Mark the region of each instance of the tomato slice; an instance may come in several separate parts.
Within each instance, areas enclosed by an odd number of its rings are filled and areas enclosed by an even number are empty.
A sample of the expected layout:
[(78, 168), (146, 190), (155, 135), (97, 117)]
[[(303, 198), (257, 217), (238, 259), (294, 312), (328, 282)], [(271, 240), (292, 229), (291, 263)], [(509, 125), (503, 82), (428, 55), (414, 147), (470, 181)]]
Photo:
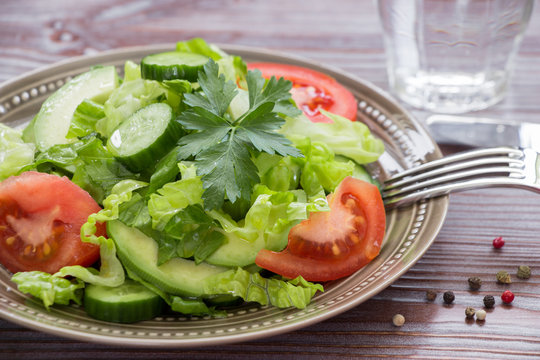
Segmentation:
[(348, 176), (340, 184), (334, 193), (328, 196), (330, 211), (313, 213), (308, 218), (292, 228), (289, 233), (287, 248), (280, 252), (275, 252), (264, 249), (259, 252), (255, 261), (258, 266), (288, 278), (293, 278), (300, 276), (309, 281), (325, 281), (334, 280), (351, 274), (360, 269), (378, 255), (383, 241), (386, 224), (386, 219), (384, 205), (378, 188), (374, 185)]
[(332, 122), (328, 117), (320, 113), (319, 109), (323, 109), (335, 114), (340, 115), (354, 121), (356, 120), (357, 112), (357, 102), (352, 93), (333, 78), (327, 75), (311, 69), (297, 66), (274, 63), (248, 63), (248, 70), (256, 69), (260, 70), (263, 77), (268, 78), (272, 76), (278, 78), (282, 77), (293, 82), (293, 87), (291, 91), (293, 99), (299, 108), (303, 110), (307, 117), (313, 122)]
[[(100, 210), (99, 206), (88, 193), (65, 177), (30, 171), (9, 178), (0, 183), (0, 263), (12, 272), (38, 270), (50, 273), (54, 273), (64, 266), (73, 265), (89, 266), (99, 259), (99, 246), (80, 241), (80, 227), (86, 222), (89, 215)], [(105, 235), (105, 224), (99, 224), (97, 234)]]

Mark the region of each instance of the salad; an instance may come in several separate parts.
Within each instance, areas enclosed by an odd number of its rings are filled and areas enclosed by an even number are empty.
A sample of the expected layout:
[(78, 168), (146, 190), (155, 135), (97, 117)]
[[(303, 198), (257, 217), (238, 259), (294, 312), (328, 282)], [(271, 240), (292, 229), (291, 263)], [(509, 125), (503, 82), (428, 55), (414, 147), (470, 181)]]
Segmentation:
[(55, 304), (79, 304), (94, 318), (115, 322), (137, 322), (171, 311), (189, 315), (222, 316), (228, 307), (247, 302), (276, 306), (304, 308), (325, 282), (348, 276), (370, 262), (379, 252), (385, 232), (385, 211), (377, 185), (362, 166), (378, 159), (385, 147), (356, 117), (356, 102), (352, 94), (330, 77), (309, 69), (284, 64), (250, 63), (198, 38), (178, 43), (175, 50), (146, 56), (139, 64), (127, 60), (121, 78), (114, 66), (97, 66), (76, 77), (52, 94), (23, 131), (0, 125), (0, 263), (11, 272), (19, 290), (40, 299), (47, 308)]

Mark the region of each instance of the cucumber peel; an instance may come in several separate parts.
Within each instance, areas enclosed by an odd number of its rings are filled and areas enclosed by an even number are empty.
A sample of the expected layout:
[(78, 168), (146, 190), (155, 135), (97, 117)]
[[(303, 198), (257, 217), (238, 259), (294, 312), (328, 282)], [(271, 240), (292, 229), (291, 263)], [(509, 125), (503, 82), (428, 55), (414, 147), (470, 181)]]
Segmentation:
[(138, 230), (127, 226), (116, 219), (107, 223), (107, 232), (116, 244), (118, 256), (126, 268), (144, 281), (152, 284), (161, 291), (173, 295), (192, 297), (198, 297), (204, 294), (205, 278), (227, 271), (231, 268), (216, 266), (204, 263), (196, 265), (194, 261), (180, 258), (174, 258), (161, 265), (157, 266), (158, 256), (158, 243)]
[(208, 57), (200, 54), (178, 51), (172, 51), (149, 55), (143, 58), (141, 62), (141, 78), (160, 81), (179, 79), (187, 80), (193, 82), (197, 81), (198, 73), (208, 61)]
[(160, 296), (150, 290), (143, 285), (131, 279), (126, 279), (125, 283), (114, 288), (103, 286), (90, 284), (85, 287), (84, 304), (85, 310), (89, 316), (101, 320), (120, 323), (130, 323), (152, 319), (162, 313), (164, 303)]
[(99, 103), (105, 101), (112, 91), (118, 86), (119, 80), (116, 70), (114, 66), (106, 66), (104, 67), (97, 67), (75, 77), (65, 84), (48, 98), (43, 104), (39, 112), (24, 132), (25, 140), (29, 140), (35, 143), (38, 150), (44, 151), (53, 146), (59, 144), (65, 144), (71, 141), (65, 137), (68, 133), (73, 115), (76, 109), (81, 102), (86, 99), (94, 100)]
[(144, 169), (152, 168), (160, 159), (174, 147), (178, 139), (182, 136), (183, 132), (181, 125), (174, 120), (172, 108), (167, 103), (154, 103), (143, 108), (134, 113), (115, 130), (107, 142), (107, 147), (109, 151), (132, 171), (138, 172)]

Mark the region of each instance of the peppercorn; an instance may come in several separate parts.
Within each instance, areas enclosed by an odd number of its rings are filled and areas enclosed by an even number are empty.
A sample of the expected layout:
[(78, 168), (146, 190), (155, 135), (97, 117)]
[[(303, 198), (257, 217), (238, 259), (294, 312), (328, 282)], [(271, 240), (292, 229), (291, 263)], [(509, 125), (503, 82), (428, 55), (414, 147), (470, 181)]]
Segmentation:
[(394, 326), (399, 327), (403, 326), (405, 322), (405, 318), (404, 316), (400, 314), (397, 314), (393, 316), (392, 321), (394, 325)]
[(494, 241), (492, 242), (493, 246), (495, 249), (499, 249), (503, 247), (505, 243), (504, 239), (502, 237), (498, 237), (492, 240)]
[(531, 274), (531, 271), (529, 266), (522, 265), (518, 267), (517, 273), (517, 277), (521, 279), (529, 279)]
[(443, 299), (446, 304), (450, 304), (454, 301), (455, 297), (453, 292), (451, 291), (446, 291), (443, 295)]
[(478, 310), (476, 313), (476, 319), (479, 321), (484, 321), (486, 317), (486, 311), (484, 310)]
[(488, 308), (493, 308), (493, 307), (495, 304), (495, 300), (493, 296), (491, 295), (486, 295), (483, 300), (484, 304), (485, 307)]
[(502, 301), (506, 304), (510, 304), (514, 299), (514, 295), (511, 291), (507, 290), (503, 292), (501, 296)]
[(435, 300), (437, 296), (437, 292), (433, 290), (427, 290), (426, 293), (426, 299), (429, 301), (433, 301)]
[(467, 307), (465, 310), (465, 312), (466, 318), (471, 319), (475, 316), (476, 311), (475, 309), (471, 307)]
[(471, 277), (468, 279), (469, 287), (473, 290), (477, 290), (481, 287), (482, 281), (479, 277)]
[(497, 281), (500, 283), (506, 284), (510, 284), (511, 282), (511, 278), (509, 274), (506, 271), (502, 270), (496, 274)]

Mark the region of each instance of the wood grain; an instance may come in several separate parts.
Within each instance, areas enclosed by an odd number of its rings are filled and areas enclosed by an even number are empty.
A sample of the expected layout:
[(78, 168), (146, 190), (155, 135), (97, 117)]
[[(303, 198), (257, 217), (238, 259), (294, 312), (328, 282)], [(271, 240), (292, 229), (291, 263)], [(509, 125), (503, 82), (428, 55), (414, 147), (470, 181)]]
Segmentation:
[[(0, 321), (0, 358), (5, 359), (249, 359), (352, 359), (356, 358), (497, 359), (540, 358), (540, 196), (520, 190), (499, 189), (471, 191), (452, 195), (447, 219), (437, 239), (422, 259), (395, 283), (369, 301), (339, 316), (295, 332), (253, 342), (186, 350), (134, 349), (77, 342), (26, 329), (4, 320)], [(372, 0), (296, 1), (232, 0), (138, 1), (116, 0), (74, 1), (2, 0), (0, 4), (0, 82), (43, 66), (67, 58), (125, 46), (173, 42), (197, 36), (212, 42), (263, 47), (306, 57), (325, 64), (339, 67), (382, 88), (387, 89), (383, 44), (375, 6)], [(475, 115), (540, 122), (540, 9), (537, 5), (518, 57), (508, 96), (502, 103)], [(467, 321), (464, 315), (465, 306), (482, 307), (482, 297), (487, 294), (496, 296), (497, 306), (488, 312), (486, 322)], [(516, 280), (510, 285), (496, 284), (495, 273), (502, 269), (514, 274), (518, 265), (530, 265), (534, 275), (528, 280)], [(508, 288), (517, 295), (511, 306), (502, 305), (498, 295)], [(484, 281), (478, 292), (469, 291), (467, 279), (471, 276), (480, 276)], [(391, 318), (396, 313), (402, 313), (408, 321), (400, 329), (391, 325)], [(448, 289), (456, 294), (454, 305), (444, 305), (441, 296)], [(491, 240), (497, 236), (504, 236), (506, 244), (502, 250), (493, 250)], [(436, 289), (440, 296), (432, 303), (424, 299), (426, 289)], [(410, 109), (421, 121), (428, 113)], [(445, 147), (446, 154), (456, 150), (451, 147)]]

